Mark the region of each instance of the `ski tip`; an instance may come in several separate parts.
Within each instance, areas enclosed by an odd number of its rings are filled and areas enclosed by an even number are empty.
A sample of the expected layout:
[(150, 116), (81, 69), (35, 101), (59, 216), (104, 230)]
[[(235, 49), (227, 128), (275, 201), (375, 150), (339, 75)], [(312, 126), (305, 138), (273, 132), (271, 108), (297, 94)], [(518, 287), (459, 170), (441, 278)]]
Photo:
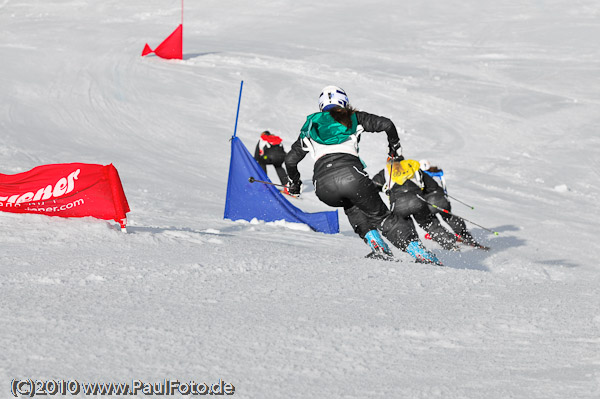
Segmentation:
[(434, 261), (421, 258), (414, 258), (414, 262), (418, 264), (422, 264), (429, 265), (444, 267), (445, 266), (442, 262), (438, 260)]
[(401, 261), (393, 256), (392, 256), (372, 251), (372, 252), (366, 255), (365, 258), (369, 259), (380, 260), (396, 262), (397, 262)]
[(284, 190), (279, 190), (279, 192), (283, 195), (287, 197), (295, 198), (296, 199), (301, 199), (301, 198), (300, 194), (296, 195), (291, 194), (288, 192), (284, 192)]
[(468, 245), (476, 249), (477, 249), (485, 251), (489, 251), (491, 248), (487, 246), (478, 243), (474, 244)]

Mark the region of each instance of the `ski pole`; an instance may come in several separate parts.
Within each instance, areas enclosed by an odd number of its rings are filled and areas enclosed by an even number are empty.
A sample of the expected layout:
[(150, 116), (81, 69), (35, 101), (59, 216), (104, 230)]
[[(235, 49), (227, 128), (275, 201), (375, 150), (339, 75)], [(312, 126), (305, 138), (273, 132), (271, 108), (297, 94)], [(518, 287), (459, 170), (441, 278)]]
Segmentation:
[(247, 180), (251, 183), (257, 182), (260, 183), (276, 186), (286, 188), (290, 188), (286, 185), (277, 184), (270, 182), (254, 179), (256, 178), (252, 177), (251, 177)]
[(481, 228), (494, 234), (495, 235), (499, 235), (499, 233), (478, 224), (469, 220), (452, 213), (451, 212), (436, 205), (431, 203), (419, 195), (417, 195), (417, 197), (429, 205), (445, 213), (459, 218), (463, 220)]
[[(387, 189), (390, 190), (392, 178), (393, 168), (394, 159), (392, 156), (390, 159), (390, 167), (389, 172), (387, 175), (388, 178), (386, 184), (387, 182)], [(386, 164), (386, 168), (387, 170), (387, 166)], [(385, 174), (384, 175), (385, 177)]]
[(464, 205), (472, 209), (474, 209), (474, 207), (454, 197), (449, 195), (450, 194), (446, 194), (447, 196)]

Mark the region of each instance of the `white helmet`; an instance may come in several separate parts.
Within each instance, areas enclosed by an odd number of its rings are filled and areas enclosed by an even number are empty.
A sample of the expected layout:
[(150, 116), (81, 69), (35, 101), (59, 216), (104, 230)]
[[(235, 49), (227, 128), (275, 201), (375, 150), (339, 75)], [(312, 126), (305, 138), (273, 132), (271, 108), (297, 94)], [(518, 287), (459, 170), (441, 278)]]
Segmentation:
[(322, 91), (319, 97), (319, 107), (320, 111), (326, 111), (335, 106), (345, 107), (349, 105), (349, 100), (344, 90), (336, 86), (326, 86)]
[(426, 171), (430, 169), (431, 165), (429, 161), (427, 160), (420, 160), (419, 162), (421, 170)]

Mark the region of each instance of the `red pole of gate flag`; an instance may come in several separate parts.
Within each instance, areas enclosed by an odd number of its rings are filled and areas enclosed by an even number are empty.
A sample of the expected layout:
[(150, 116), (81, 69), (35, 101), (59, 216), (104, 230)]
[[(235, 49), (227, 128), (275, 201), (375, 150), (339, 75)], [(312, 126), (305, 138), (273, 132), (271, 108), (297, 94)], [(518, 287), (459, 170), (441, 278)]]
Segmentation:
[(181, 2), (181, 24), (153, 51), (147, 43), (146, 44), (141, 55), (144, 56), (153, 53), (162, 58), (169, 59), (183, 59), (182, 45), (183, 27), (183, 0)]

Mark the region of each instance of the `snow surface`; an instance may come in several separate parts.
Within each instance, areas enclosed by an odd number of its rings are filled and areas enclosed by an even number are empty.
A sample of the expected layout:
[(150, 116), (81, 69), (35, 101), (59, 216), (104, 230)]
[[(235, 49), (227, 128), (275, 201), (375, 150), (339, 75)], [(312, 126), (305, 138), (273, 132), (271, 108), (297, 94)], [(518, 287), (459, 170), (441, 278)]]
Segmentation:
[[(234, 385), (238, 398), (600, 398), (600, 279), (598, 231), (600, 156), (600, 6), (596, 0), (446, 0), (345, 2), (208, 0), (184, 5), (184, 61), (166, 61), (154, 56), (139, 57), (146, 41), (154, 48), (181, 22), (180, 1), (0, 0), (0, 172), (21, 173), (41, 164), (78, 162), (116, 165), (131, 207), (128, 234), (121, 233), (116, 224), (94, 219), (65, 219), (0, 213), (0, 398), (9, 398), (12, 378), (73, 379), (83, 382), (190, 380), (212, 383), (221, 379)], [(355, 107), (391, 118), (399, 128), (406, 157), (427, 160), (444, 168), (451, 195), (476, 207), (474, 211), (453, 200), (454, 212), (496, 232), (497, 236), (469, 223), (474, 236), (493, 248), (488, 254), (467, 248), (459, 253), (447, 253), (428, 240), (427, 244), (448, 267), (418, 266), (397, 250), (401, 263), (364, 260), (368, 248), (355, 236), (341, 211), (341, 234), (323, 235), (283, 223), (235, 222), (223, 219), (230, 146), (241, 79), (245, 82), (237, 134), (252, 151), (262, 129), (281, 135), (288, 149), (307, 115), (316, 111), (319, 90), (330, 83), (344, 87)], [(383, 166), (386, 148), (384, 135), (368, 134), (361, 141), (361, 152), (373, 175)], [(300, 165), (306, 194), (296, 205), (309, 212), (329, 209), (315, 198), (311, 182), (312, 161), (308, 158)]]

